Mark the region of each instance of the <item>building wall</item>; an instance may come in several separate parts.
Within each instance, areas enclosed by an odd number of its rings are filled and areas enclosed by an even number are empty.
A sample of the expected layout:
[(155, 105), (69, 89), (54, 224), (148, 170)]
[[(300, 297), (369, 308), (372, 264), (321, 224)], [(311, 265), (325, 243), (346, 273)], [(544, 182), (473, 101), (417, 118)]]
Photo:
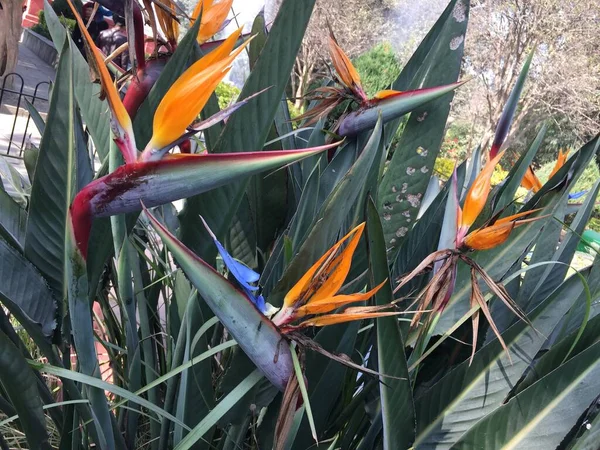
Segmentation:
[(38, 14), (40, 10), (43, 10), (44, 5), (43, 0), (24, 0), (24, 12), (23, 17), (22, 26), (28, 28), (38, 23)]

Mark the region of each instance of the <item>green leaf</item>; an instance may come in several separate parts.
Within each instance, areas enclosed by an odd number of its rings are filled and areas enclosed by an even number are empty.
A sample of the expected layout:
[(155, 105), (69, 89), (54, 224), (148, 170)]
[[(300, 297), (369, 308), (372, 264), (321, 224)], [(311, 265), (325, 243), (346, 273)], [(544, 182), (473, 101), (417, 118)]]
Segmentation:
[[(565, 358), (571, 358), (590, 346), (597, 342), (600, 335), (600, 316), (596, 316), (586, 323), (585, 328), (581, 334), (579, 329), (574, 331), (563, 339), (553, 343), (552, 347), (537, 360), (534, 365), (517, 387), (517, 394), (560, 366), (565, 362)], [(597, 260), (591, 272), (588, 270), (583, 271), (582, 275), (586, 276), (587, 280), (595, 283), (597, 287), (600, 265)], [(584, 290), (575, 302), (576, 305), (585, 304), (586, 300), (586, 293)], [(592, 293), (592, 301), (596, 301), (600, 295), (590, 286)], [(553, 334), (562, 327), (558, 326), (555, 330)]]
[(236, 403), (246, 395), (250, 390), (256, 386), (263, 377), (259, 370), (256, 370), (249, 375), (233, 390), (219, 402), (185, 438), (176, 446), (174, 450), (188, 450), (197, 442), (230, 410), (235, 407)]
[[(527, 296), (519, 296), (520, 306), (526, 311), (538, 303), (552, 292), (564, 279), (569, 269), (568, 264), (571, 263), (581, 236), (591, 216), (600, 187), (600, 183), (597, 182), (587, 195), (586, 199), (583, 205), (579, 210), (566, 235), (562, 239), (558, 247), (554, 252), (550, 260), (565, 263), (546, 266), (541, 273), (537, 273), (537, 282), (533, 290), (529, 291)], [(565, 200), (568, 200), (568, 191), (565, 195)]]
[(500, 187), (493, 201), (494, 207), (494, 214), (497, 214), (507, 207), (511, 203), (514, 201), (515, 195), (527, 170), (540, 147), (547, 131), (547, 124), (544, 124), (540, 129), (535, 139), (527, 151), (523, 153), (515, 165), (511, 169), (506, 178), (506, 182)]
[(533, 311), (528, 315), (535, 329), (523, 322), (516, 323), (502, 335), (510, 355), (510, 359), (498, 340), (492, 341), (476, 353), (471, 366), (467, 360), (455, 368), (424, 394), (416, 400), (418, 432), (415, 445), (415, 449), (448, 449), (479, 420), (498, 408), (527, 368), (544, 343), (547, 336), (573, 304), (583, 288), (580, 278), (574, 275)]
[(39, 326), (44, 336), (50, 337), (56, 326), (56, 303), (51, 291), (45, 280), (36, 268), (16, 249), (0, 237), (0, 277), (3, 281), (0, 285), (0, 297), (5, 306), (14, 314), (15, 308), (19, 310), (19, 316), (23, 317)]
[(5, 239), (16, 248), (22, 249), (25, 237), (25, 230), (27, 219), (27, 213), (24, 209), (20, 207), (18, 203), (13, 200), (11, 196), (2, 189), (0, 189), (0, 236)]
[(0, 332), (0, 382), (7, 393), (19, 417), (21, 426), (24, 432), (30, 448), (35, 449), (51, 450), (53, 447), (49, 444), (45, 418), (42, 408), (42, 401), (37, 388), (37, 380), (20, 351), (9, 339), (4, 333)]
[(28, 99), (25, 99), (25, 106), (29, 114), (40, 134), (43, 135), (45, 128), (45, 122), (37, 109)]
[[(414, 110), (411, 114), (389, 164), (378, 191), (378, 206), (383, 225), (386, 244), (391, 250), (388, 254), (389, 260), (394, 260), (405, 235), (403, 230), (410, 227), (416, 218), (441, 145), (453, 94), (451, 93)], [(457, 80), (460, 71), (469, 11), (469, 2), (458, 0), (450, 4), (432, 31), (423, 42), (424, 49), (417, 49), (415, 63), (420, 60), (419, 68), (410, 79), (410, 88), (438, 86), (448, 84)], [(395, 84), (409, 83), (408, 78), (403, 71)], [(411, 65), (411, 72), (416, 69)]]
[[(83, 374), (77, 374), (101, 382), (100, 378), (101, 374), (96, 351), (93, 325), (92, 320), (91, 306), (88, 295), (89, 291), (86, 264), (76, 247), (71, 220), (69, 214), (66, 221), (65, 235), (68, 236), (65, 251), (66, 259), (64, 272), (68, 304), (68, 316), (70, 320), (70, 330), (76, 350), (79, 368)], [(99, 447), (110, 449), (115, 448), (113, 429), (113, 419), (108, 409), (107, 399), (104, 394), (104, 390), (93, 384), (89, 383), (92, 387), (87, 390), (87, 396), (90, 400), (99, 437)]]
[[(383, 422), (383, 436), (384, 448), (389, 450), (409, 448), (414, 441), (416, 424), (415, 419), (412, 391), (405, 352), (404, 340), (396, 316), (377, 318), (377, 336), (378, 368), (380, 373), (400, 379), (382, 378), (379, 386), (381, 399), (381, 411)], [(385, 281), (385, 285), (375, 294), (375, 304), (380, 305), (390, 304), (393, 300), (393, 296), (382, 227), (376, 207), (370, 197), (367, 206), (367, 232), (371, 278), (370, 283), (371, 289)]]
[[(264, 89), (269, 88), (266, 92), (256, 97), (230, 117), (213, 152), (236, 152), (260, 150), (263, 146), (271, 128), (306, 28), (316, 0), (284, 0), (257, 61), (238, 98), (243, 99)], [(240, 203), (246, 183), (242, 182), (228, 185), (206, 194), (188, 199), (180, 216), (182, 241), (208, 262), (214, 261), (216, 251), (213, 246), (207, 246), (208, 236), (199, 222), (198, 215), (202, 215), (218, 238), (222, 239)]]
[[(174, 422), (187, 428), (180, 420), (162, 409), (143, 398), (133, 393), (126, 389), (104, 381), (98, 378), (59, 367), (46, 364), (40, 364), (36, 362), (30, 362), (34, 367), (41, 372), (75, 381), (94, 388), (100, 392), (107, 391), (125, 399), (129, 401), (140, 405), (152, 412), (157, 416), (166, 418)], [(111, 428), (103, 430), (112, 432)]]
[(597, 381), (600, 376), (600, 342), (592, 346), (518, 395), (493, 413), (487, 416), (467, 432), (452, 448), (457, 449), (470, 449), (483, 448), (491, 450), (527, 449), (532, 450), (543, 450), (557, 448), (568, 433), (591, 403), (600, 393), (600, 386)]
[(381, 119), (377, 125), (359, 157), (355, 163), (336, 186), (322, 206), (314, 221), (314, 225), (299, 250), (290, 263), (281, 279), (269, 295), (268, 300), (272, 305), (280, 305), (285, 295), (289, 290), (314, 263), (323, 254), (329, 249), (337, 237), (348, 215), (361, 192), (373, 165), (380, 163), (381, 149), (380, 143), (382, 131)]
[(54, 291), (61, 297), (64, 292), (65, 242), (66, 237), (65, 233), (68, 210), (76, 190), (76, 142), (74, 118), (75, 110), (75, 100), (73, 88), (72, 52), (69, 47), (69, 41), (65, 41), (61, 53), (56, 80), (51, 96), (46, 128), (40, 144), (40, 150), (36, 172), (33, 182), (27, 225), (24, 253), (27, 258), (41, 271)]
[[(336, 407), (343, 389), (343, 383), (349, 369), (339, 363), (314, 352), (309, 352), (306, 356), (306, 377), (309, 381), (308, 386), (309, 396), (315, 422), (318, 426), (317, 431), (321, 434), (327, 431), (325, 425)], [(357, 322), (348, 323), (325, 327), (318, 332), (315, 341), (329, 352), (352, 355), (354, 349), (359, 326)], [(308, 420), (304, 417), (292, 448), (296, 450), (304, 450), (314, 444), (311, 437)], [(319, 436), (322, 441), (323, 436)]]
[(102, 161), (108, 154), (111, 137), (110, 122), (110, 116), (107, 112), (109, 107), (106, 102), (100, 99), (100, 85), (90, 82), (90, 72), (87, 63), (77, 48), (70, 39), (66, 39), (67, 35), (66, 31), (51, 5), (45, 0), (44, 5), (44, 16), (56, 48), (62, 50), (65, 40), (71, 42), (70, 53), (72, 59), (75, 97), (86, 125), (89, 131), (99, 156)]
[[(195, 365), (182, 373), (179, 388), (177, 402), (177, 417), (181, 417), (187, 425), (193, 426), (199, 423), (214, 407), (214, 398), (210, 360)], [(188, 299), (187, 308), (184, 318), (186, 322), (184, 328), (186, 333), (185, 346), (182, 365), (201, 355), (208, 350), (208, 341), (204, 332), (200, 333), (196, 341), (195, 336), (198, 331), (204, 331), (202, 327), (205, 322), (200, 305), (200, 300), (196, 292), (191, 293), (191, 285)], [(176, 426), (173, 441), (175, 446), (187, 434), (182, 427)], [(189, 287), (189, 283), (182, 275), (180, 283), (184, 280)], [(204, 443), (198, 443), (199, 449)]]

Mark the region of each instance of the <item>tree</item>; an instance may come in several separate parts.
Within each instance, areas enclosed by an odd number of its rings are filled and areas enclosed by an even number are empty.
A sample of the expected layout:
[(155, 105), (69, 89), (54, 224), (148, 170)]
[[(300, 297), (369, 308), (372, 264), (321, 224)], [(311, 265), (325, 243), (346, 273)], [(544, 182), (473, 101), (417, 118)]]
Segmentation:
[(301, 47), (299, 51), (291, 78), (291, 96), (296, 98), (296, 108), (304, 102), (301, 97), (306, 94), (317, 77), (328, 73), (327, 64), (329, 60), (327, 45), (328, 27), (330, 26), (343, 49), (350, 57), (356, 57), (377, 43), (386, 40), (394, 26), (394, 20), (386, 20), (395, 14), (395, 0), (375, 0), (368, 2), (361, 0), (347, 0), (342, 2), (335, 0), (317, 0), (316, 4)]
[(21, 32), (22, 10), (22, 0), (0, 0), (0, 77), (12, 72), (16, 66), (18, 57), (18, 44)]
[(399, 75), (401, 68), (397, 57), (390, 43), (383, 42), (376, 45), (366, 52), (355, 58), (354, 64), (361, 77), (362, 84), (368, 96), (371, 97), (377, 92), (390, 87), (393, 82)]
[(465, 49), (465, 73), (476, 78), (457, 93), (453, 114), (456, 119), (471, 124), (484, 144), (489, 142), (503, 107), (527, 55), (535, 49), (535, 57), (512, 130), (520, 130), (510, 137), (513, 149), (531, 141), (542, 120), (549, 118), (553, 145), (547, 147), (547, 159), (556, 153), (556, 147), (573, 145), (586, 140), (597, 133), (600, 114), (600, 59), (597, 52), (597, 27), (600, 20), (600, 0), (576, 0), (565, 2), (557, 0), (479, 0), (473, 5)]

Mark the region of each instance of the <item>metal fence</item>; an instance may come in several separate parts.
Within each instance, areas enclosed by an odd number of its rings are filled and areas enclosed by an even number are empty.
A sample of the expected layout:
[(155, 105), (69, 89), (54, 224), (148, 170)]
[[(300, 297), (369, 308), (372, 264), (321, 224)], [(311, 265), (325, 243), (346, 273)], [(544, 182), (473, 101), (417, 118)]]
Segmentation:
[[(31, 120), (31, 116), (27, 108), (26, 99), (31, 105), (35, 106), (37, 102), (48, 102), (48, 92), (50, 85), (49, 81), (39, 82), (34, 88), (32, 94), (25, 92), (26, 87), (23, 77), (17, 73), (9, 73), (3, 77), (0, 89), (0, 108), (2, 124), (2, 132), (0, 150), (4, 156), (21, 159), (23, 156), (23, 152), (28, 137), (28, 133)], [(11, 119), (11, 114), (6, 114), (4, 110), (10, 112), (9, 107), (14, 107), (15, 109)], [(11, 85), (8, 81), (12, 81)]]

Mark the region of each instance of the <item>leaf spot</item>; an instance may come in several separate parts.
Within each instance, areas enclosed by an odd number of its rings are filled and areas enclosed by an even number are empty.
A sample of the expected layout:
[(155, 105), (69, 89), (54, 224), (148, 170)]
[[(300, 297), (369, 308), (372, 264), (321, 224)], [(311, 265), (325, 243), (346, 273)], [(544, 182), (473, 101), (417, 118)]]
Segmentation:
[(408, 228), (404, 227), (400, 227), (395, 233), (397, 237), (401, 237), (405, 236), (408, 231)]
[(449, 45), (451, 50), (457, 50), (463, 42), (464, 40), (464, 35), (460, 35), (455, 37), (451, 40)]
[(466, 9), (465, 5), (462, 0), (459, 0), (455, 6), (452, 13), (453, 17), (456, 21), (460, 23), (466, 20)]
[(416, 169), (411, 167), (407, 167), (406, 171), (407, 175), (411, 176), (412, 175), (414, 174)]

